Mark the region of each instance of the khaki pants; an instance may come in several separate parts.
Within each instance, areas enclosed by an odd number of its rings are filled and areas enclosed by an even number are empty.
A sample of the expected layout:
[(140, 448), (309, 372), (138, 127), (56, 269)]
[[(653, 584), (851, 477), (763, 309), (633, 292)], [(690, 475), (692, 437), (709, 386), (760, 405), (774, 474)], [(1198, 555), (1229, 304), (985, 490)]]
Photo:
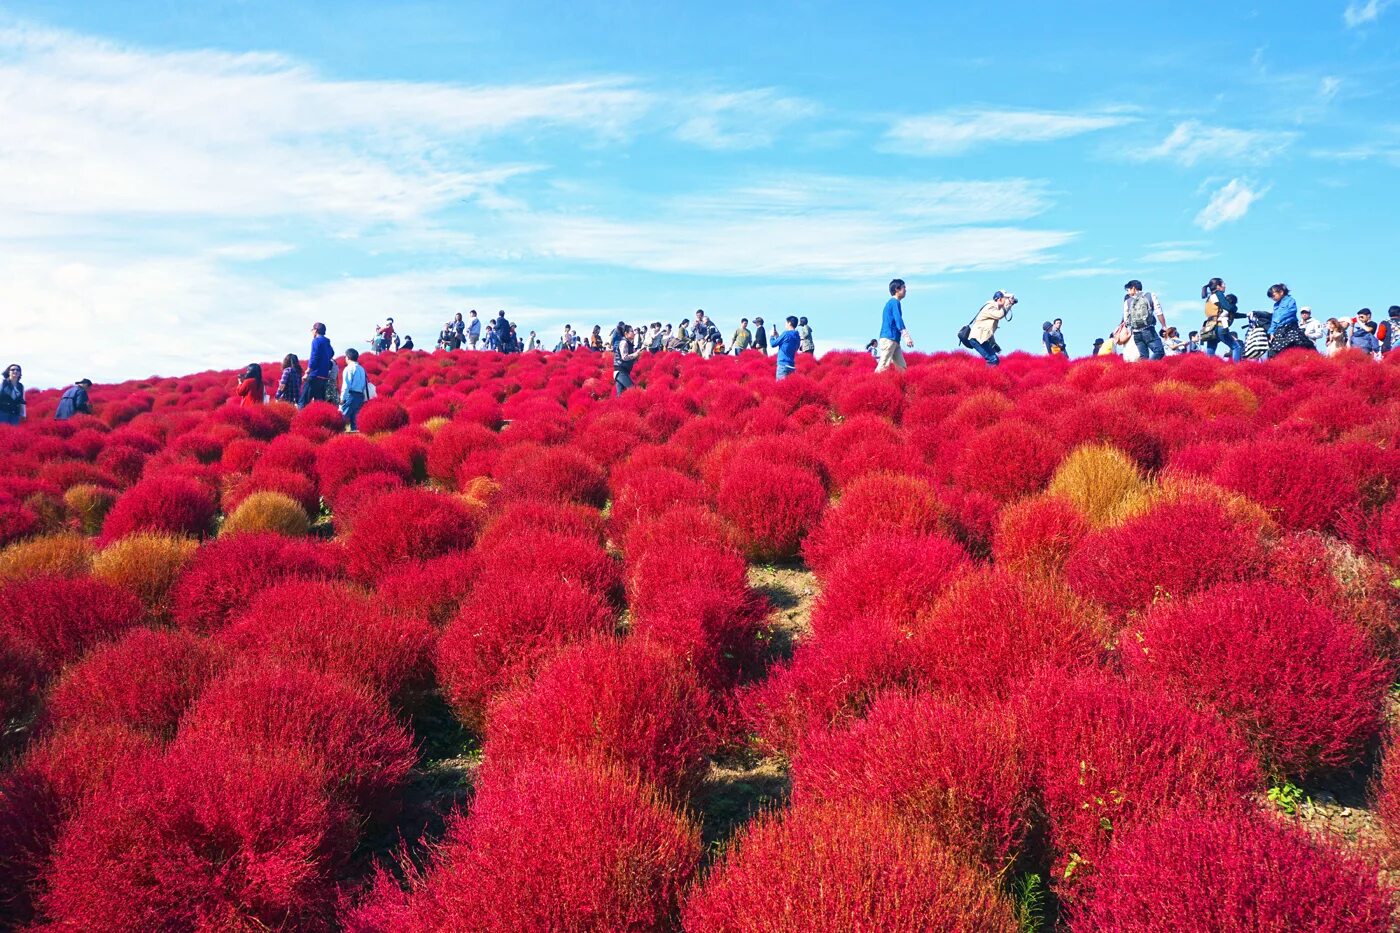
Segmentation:
[(892, 366), (902, 371), (908, 368), (899, 341), (885, 338), (879, 338), (877, 347), (878, 352), (876, 372), (883, 372)]

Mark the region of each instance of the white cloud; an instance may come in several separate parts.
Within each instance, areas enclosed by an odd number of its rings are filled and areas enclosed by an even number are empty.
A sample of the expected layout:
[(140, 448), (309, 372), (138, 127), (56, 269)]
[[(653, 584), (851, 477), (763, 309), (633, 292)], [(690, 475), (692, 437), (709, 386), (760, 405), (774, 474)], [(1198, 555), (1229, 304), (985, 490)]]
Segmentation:
[(941, 156), (961, 154), (978, 145), (990, 143), (1019, 143), (1052, 141), (1124, 125), (1135, 120), (1132, 116), (1117, 112), (1095, 112), (1077, 113), (1017, 110), (989, 110), (985, 111), (959, 111), (901, 118), (886, 132), (885, 145), (890, 150), (918, 155)]
[(1248, 182), (1236, 177), (1213, 193), (1208, 203), (1195, 218), (1196, 224), (1205, 230), (1211, 231), (1226, 223), (1238, 220), (1245, 216), (1253, 203), (1263, 197), (1268, 189), (1255, 189)]
[(1358, 0), (1350, 0), (1345, 9), (1343, 15), (1344, 22), (1348, 28), (1357, 28), (1377, 21), (1382, 12), (1392, 4), (1393, 0), (1367, 0), (1363, 3)]
[(1041, 278), (1045, 280), (1060, 280), (1086, 278), (1121, 278), (1125, 273), (1118, 267), (1097, 266), (1099, 267), (1082, 267), (1063, 269), (1045, 274)]
[(1199, 162), (1238, 161), (1257, 163), (1267, 162), (1286, 150), (1298, 137), (1297, 132), (1272, 130), (1266, 131), (1243, 130), (1220, 126), (1213, 126), (1192, 120), (1179, 123), (1161, 143), (1155, 146), (1136, 150), (1127, 150), (1130, 157), (1140, 161), (1155, 159), (1171, 159), (1186, 167), (1192, 167)]
[(690, 115), (676, 127), (675, 136), (680, 140), (714, 150), (740, 150), (766, 147), (772, 144), (781, 130), (802, 119), (817, 114), (816, 104), (798, 98), (785, 96), (770, 88), (735, 92), (706, 94), (678, 100), (676, 108)]
[(360, 224), (413, 218), (460, 199), (484, 196), (531, 165), (472, 165), (470, 144), (488, 135), (514, 129), (563, 126), (604, 137), (623, 132), (653, 104), (650, 96), (623, 81), (589, 81), (531, 86), (472, 87), (392, 81), (335, 81), (283, 56), (210, 51), (150, 52), (66, 33), (25, 28), (0, 29), (0, 126), (5, 126), (5, 144), (0, 149), (0, 176), (25, 182), (0, 186), (0, 215), (159, 215), (243, 217), (329, 216)]

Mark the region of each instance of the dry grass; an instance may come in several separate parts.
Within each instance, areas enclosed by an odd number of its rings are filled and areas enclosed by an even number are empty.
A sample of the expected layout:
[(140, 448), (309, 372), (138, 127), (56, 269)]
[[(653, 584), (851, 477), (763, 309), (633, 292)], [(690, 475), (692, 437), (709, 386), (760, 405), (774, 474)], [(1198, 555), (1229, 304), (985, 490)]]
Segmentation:
[(1119, 522), (1140, 505), (1140, 501), (1149, 489), (1149, 485), (1131, 458), (1111, 445), (1091, 444), (1078, 447), (1066, 457), (1050, 481), (1047, 491), (1050, 495), (1063, 497), (1072, 503), (1093, 526), (1102, 527)]
[(69, 488), (64, 495), (65, 504), (85, 534), (94, 535), (100, 532), (105, 517), (116, 501), (116, 493), (109, 489), (89, 484), (80, 484)]
[(309, 528), (309, 520), (303, 508), (296, 501), (282, 493), (271, 491), (261, 491), (252, 494), (239, 505), (223, 524), (220, 533), (225, 535), (243, 532), (273, 532), (293, 537), (306, 536)]
[(58, 533), (38, 537), (12, 544), (0, 552), (0, 581), (23, 578), (44, 574), (75, 576), (87, 573), (92, 563), (93, 552), (90, 540), (78, 534)]
[(92, 563), (93, 576), (134, 592), (159, 620), (168, 617), (170, 591), (182, 568), (198, 549), (198, 542), (192, 538), (149, 532), (127, 536), (95, 554)]

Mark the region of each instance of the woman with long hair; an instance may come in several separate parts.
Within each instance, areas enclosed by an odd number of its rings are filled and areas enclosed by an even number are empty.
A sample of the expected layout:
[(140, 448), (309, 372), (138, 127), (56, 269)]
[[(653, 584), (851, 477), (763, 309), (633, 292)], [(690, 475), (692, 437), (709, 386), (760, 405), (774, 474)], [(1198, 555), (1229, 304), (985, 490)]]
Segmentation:
[(1332, 356), (1347, 348), (1348, 342), (1347, 326), (1334, 316), (1326, 321), (1325, 342), (1325, 348), (1327, 356)]
[(1201, 288), (1201, 297), (1205, 301), (1204, 320), (1198, 335), (1198, 340), (1213, 357), (1219, 344), (1225, 344), (1232, 360), (1238, 362), (1243, 354), (1243, 345), (1229, 329), (1237, 310), (1237, 303), (1226, 292), (1226, 285), (1221, 277), (1213, 277)]
[(251, 363), (238, 379), (236, 394), (241, 397), (241, 406), (256, 405), (264, 404), (264, 388), (260, 363)]
[(25, 389), (21, 381), (22, 369), (19, 364), (11, 364), (5, 369), (3, 379), (0, 383), (0, 424), (18, 426), (27, 416), (27, 408), (25, 400)]
[(1274, 302), (1272, 315), (1267, 327), (1269, 341), (1268, 356), (1272, 358), (1289, 349), (1306, 349), (1316, 352), (1315, 344), (1305, 336), (1298, 322), (1298, 306), (1286, 285), (1279, 283), (1270, 287), (1267, 294)]
[(302, 372), (299, 360), (296, 354), (290, 353), (284, 357), (278, 388), (275, 396), (277, 400), (285, 401), (296, 404), (301, 392)]

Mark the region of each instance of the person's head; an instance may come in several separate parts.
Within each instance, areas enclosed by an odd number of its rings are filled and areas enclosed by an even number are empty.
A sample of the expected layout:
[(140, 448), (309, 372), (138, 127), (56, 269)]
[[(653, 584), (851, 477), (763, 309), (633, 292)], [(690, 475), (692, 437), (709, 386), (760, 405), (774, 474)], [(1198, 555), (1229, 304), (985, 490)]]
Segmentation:
[(877, 340), (871, 339), (867, 344), (865, 348), (867, 350), (877, 347)]
[(600, 325), (594, 325), (592, 329), (592, 335), (600, 335), (601, 330)]
[(459, 312), (454, 315), (454, 321), (463, 321), (463, 315)]
[(704, 311), (701, 309), (697, 309), (693, 318), (698, 322), (704, 321), (706, 316)]
[(505, 320), (505, 313), (503, 309), (498, 311), (498, 319)]
[(283, 368), (294, 368), (299, 366), (299, 360), (295, 353), (289, 353), (284, 357), (283, 364)]
[(1393, 305), (1389, 307), (1387, 314), (1391, 320), (1400, 320), (1400, 305)]
[(513, 323), (509, 325), (509, 329), (511, 333), (515, 333), (517, 329), (517, 325)]
[(799, 325), (799, 319), (795, 316), (790, 315), (785, 318), (789, 329), (796, 329)]
[(747, 327), (750, 321), (746, 318), (741, 318), (741, 326)]
[(1357, 316), (1362, 323), (1369, 323), (1372, 319), (1372, 311), (1368, 308), (1363, 308), (1358, 311)]
[(246, 368), (243, 374), (243, 379), (251, 379), (261, 381), (261, 368), (259, 364), (255, 363), (251, 363)]
[(1279, 283), (1271, 286), (1268, 290), (1267, 295), (1271, 300), (1278, 301), (1289, 295), (1289, 289), (1285, 284)]
[(1005, 291), (998, 291), (994, 296), (996, 301), (1005, 309), (1009, 309), (1015, 305), (1018, 301), (1012, 292)]
[(22, 376), (22, 368), (17, 364), (12, 363), (5, 369), (4, 373), (5, 379), (16, 382), (20, 380)]
[(1343, 326), (1338, 318), (1333, 317), (1328, 319), (1326, 322), (1326, 326), (1329, 331), (1339, 331), (1343, 329)]
[(1043, 323), (1043, 331), (1048, 334), (1053, 328), (1052, 322), (1047, 321)]
[(1179, 337), (1179, 332), (1175, 326), (1168, 326), (1163, 332), (1164, 335), (1173, 338)]
[(631, 325), (620, 325), (621, 332), (624, 337), (629, 340), (635, 336), (637, 330)]
[(1188, 340), (1195, 341), (1198, 335), (1198, 331), (1190, 331), (1188, 335)]
[(348, 361), (357, 361), (359, 354), (355, 348), (351, 347), (345, 351), (345, 356)]
[(1305, 324), (1307, 321), (1311, 320), (1311, 309), (1308, 307), (1304, 307), (1299, 310), (1300, 317)]
[(761, 317), (757, 317), (753, 320), (755, 324), (760, 327), (764, 326), (764, 319)]
[(901, 279), (895, 278), (889, 284), (889, 294), (893, 297), (901, 300), (907, 292), (906, 283)]
[(476, 309), (473, 309), (469, 311), (469, 315), (474, 318), (478, 317)]
[(321, 322), (317, 322), (312, 325), (312, 333), (317, 336), (324, 336), (326, 333), (326, 325)]
[(1105, 341), (1103, 337), (1099, 337), (1094, 340), (1093, 345), (1095, 349), (1101, 347)]
[(1225, 288), (1224, 280), (1218, 277), (1213, 277), (1201, 288), (1201, 294), (1202, 300), (1212, 293), (1223, 292)]
[(391, 317), (387, 317), (385, 321), (389, 324), (393, 324), (395, 319)]
[(1052, 328), (1054, 331), (1058, 331), (1062, 329), (1063, 320), (1057, 318), (1052, 321)]
[(799, 324), (803, 326), (808, 326), (808, 318), (802, 315), (799, 319)]
[(1134, 279), (1128, 281), (1124, 287), (1129, 296), (1134, 296), (1138, 294), (1142, 291), (1142, 283), (1138, 280)]

